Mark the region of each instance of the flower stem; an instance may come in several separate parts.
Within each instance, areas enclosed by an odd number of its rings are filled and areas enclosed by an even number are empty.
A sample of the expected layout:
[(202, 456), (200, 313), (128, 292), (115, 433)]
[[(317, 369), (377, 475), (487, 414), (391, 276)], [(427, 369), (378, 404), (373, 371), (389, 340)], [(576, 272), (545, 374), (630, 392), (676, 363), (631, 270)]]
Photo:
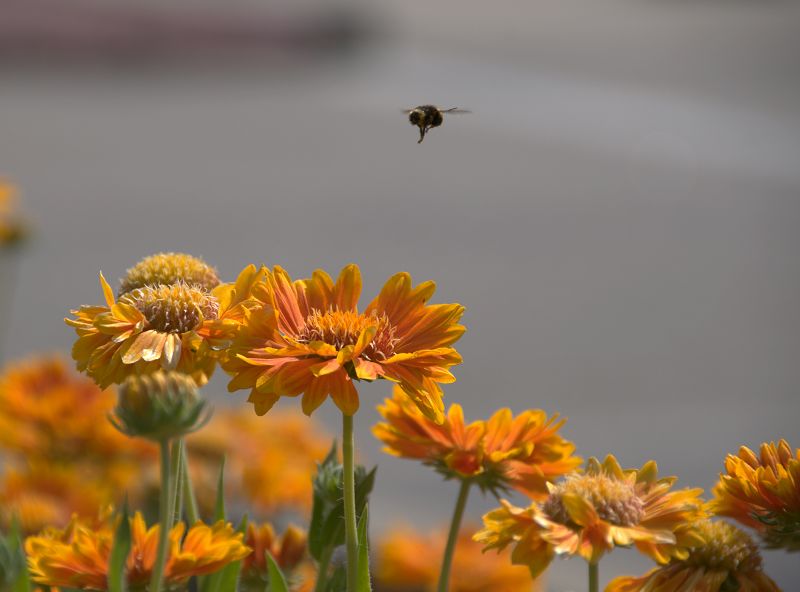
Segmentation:
[(353, 416), (343, 414), (343, 469), (345, 534), (347, 557), (347, 592), (356, 592), (358, 568), (358, 546), (357, 525), (355, 501), (354, 448)]
[(170, 528), (175, 524), (181, 520), (183, 509), (183, 455), (184, 443), (182, 438), (178, 438), (172, 445), (171, 468), (171, 477), (170, 482), (172, 490), (171, 497), (170, 515), (172, 518), (170, 524)]
[(188, 468), (188, 456), (185, 444), (182, 448), (182, 472), (183, 494), (186, 509), (187, 521), (190, 526), (199, 520), (199, 512), (197, 502)]
[(149, 588), (149, 592), (160, 592), (162, 588), (162, 580), (167, 557), (168, 535), (171, 528), (171, 521), (172, 517), (170, 512), (172, 487), (171, 482), (170, 441), (166, 439), (160, 442), (161, 481), (161, 488), (159, 506), (160, 519), (159, 538), (156, 559), (154, 564)]
[(599, 565), (596, 561), (595, 563), (589, 563), (589, 592), (599, 592)]
[(437, 591), (440, 592), (448, 592), (450, 572), (454, 553), (459, 531), (465, 508), (471, 483), (470, 479), (462, 479), (461, 484), (452, 519), (447, 542), (442, 562)]
[(314, 592), (324, 592), (327, 586), (328, 576), (328, 571), (333, 552), (335, 547), (328, 545), (322, 552), (320, 559), (318, 563), (317, 579)]

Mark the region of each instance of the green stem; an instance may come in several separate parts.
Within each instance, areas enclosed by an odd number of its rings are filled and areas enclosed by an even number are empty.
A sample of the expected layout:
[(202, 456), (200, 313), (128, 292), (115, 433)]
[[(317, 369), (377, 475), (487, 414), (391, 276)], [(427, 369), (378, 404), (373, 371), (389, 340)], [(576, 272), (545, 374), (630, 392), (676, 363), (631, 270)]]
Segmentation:
[(160, 592), (162, 588), (162, 580), (167, 557), (168, 543), (168, 535), (171, 528), (171, 514), (170, 510), (172, 494), (170, 458), (170, 444), (168, 439), (164, 439), (160, 443), (161, 483), (161, 488), (159, 504), (160, 523), (157, 553), (150, 581), (149, 592)]
[(325, 547), (318, 563), (317, 581), (313, 592), (323, 592), (326, 588), (328, 577), (328, 571), (333, 552), (336, 547), (330, 546)]
[(471, 484), (469, 479), (462, 480), (452, 519), (447, 542), (442, 562), (441, 570), (438, 585), (437, 592), (448, 592), (449, 583), (449, 579), (454, 552)]
[(171, 526), (181, 521), (183, 510), (183, 455), (184, 443), (182, 438), (178, 438), (172, 445), (171, 468), (171, 485), (172, 489), (170, 513), (172, 517)]
[(599, 563), (589, 563), (589, 592), (599, 592)]
[(182, 473), (183, 493), (184, 501), (186, 505), (186, 510), (187, 520), (190, 526), (197, 522), (200, 518), (197, 502), (188, 468), (188, 457), (185, 444), (182, 448)]
[(353, 417), (343, 414), (343, 462), (345, 535), (347, 555), (347, 592), (356, 592), (358, 569), (358, 546), (357, 525), (355, 501), (354, 448), (354, 440)]

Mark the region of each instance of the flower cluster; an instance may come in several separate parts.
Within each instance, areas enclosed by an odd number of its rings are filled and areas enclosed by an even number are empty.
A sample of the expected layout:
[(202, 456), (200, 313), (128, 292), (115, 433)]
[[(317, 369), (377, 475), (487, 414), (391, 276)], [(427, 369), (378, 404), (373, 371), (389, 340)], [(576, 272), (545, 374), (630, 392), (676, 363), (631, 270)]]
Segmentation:
[(710, 503), (710, 509), (716, 514), (733, 518), (745, 525), (755, 529), (769, 546), (800, 550), (800, 448), (793, 451), (787, 441), (781, 440), (777, 444), (773, 442), (761, 444), (759, 457), (747, 447), (741, 447), (737, 456), (729, 455), (725, 462), (726, 474), (721, 475), (720, 480), (713, 490), (714, 498)]
[(533, 576), (538, 578), (556, 555), (579, 555), (593, 565), (616, 546), (635, 546), (639, 551), (660, 563), (687, 556), (687, 547), (697, 540), (691, 524), (702, 516), (701, 489), (671, 490), (676, 478), (658, 478), (656, 465), (652, 460), (639, 469), (623, 470), (612, 455), (601, 464), (595, 459), (588, 460), (585, 474), (572, 474), (557, 485), (550, 485), (550, 494), (546, 500), (523, 509), (502, 500), (500, 507), (484, 515), (484, 529), (475, 535), (475, 540), (484, 544), (486, 549), (502, 549), (513, 544), (512, 563), (528, 566)]
[[(29, 537), (25, 543), (32, 578), (35, 582), (49, 586), (107, 591), (110, 556), (114, 538), (115, 522), (110, 515), (93, 522), (73, 519), (65, 529), (49, 529), (37, 536)], [(252, 550), (243, 543), (243, 534), (234, 532), (232, 525), (217, 521), (213, 526), (197, 523), (187, 530), (182, 522), (173, 527), (169, 534), (169, 551), (165, 577), (170, 587), (183, 584), (191, 577), (216, 572), (228, 564), (245, 558)], [(131, 590), (141, 590), (149, 581), (156, 558), (155, 554), (160, 526), (147, 527), (142, 515), (137, 513), (130, 520), (131, 548), (127, 561), (126, 577)]]
[(396, 386), (393, 398), (386, 400), (379, 410), (385, 421), (372, 428), (375, 436), (385, 444), (384, 451), (392, 455), (421, 461), (435, 468), (447, 477), (475, 480), (484, 489), (496, 491), (512, 487), (534, 499), (542, 499), (547, 496), (547, 484), (572, 471), (581, 463), (581, 458), (572, 455), (576, 447), (558, 434), (565, 421), (555, 416), (549, 418), (542, 410), (531, 410), (514, 417), (509, 409), (501, 409), (486, 421), (480, 420), (465, 425), (462, 407), (457, 404), (451, 405), (442, 424), (437, 423), (424, 416)]

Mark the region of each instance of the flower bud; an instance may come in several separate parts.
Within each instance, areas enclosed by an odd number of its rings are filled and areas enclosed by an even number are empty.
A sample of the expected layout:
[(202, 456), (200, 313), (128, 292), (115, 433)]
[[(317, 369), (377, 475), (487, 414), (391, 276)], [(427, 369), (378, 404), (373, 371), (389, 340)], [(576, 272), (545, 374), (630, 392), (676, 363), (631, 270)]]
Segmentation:
[(202, 427), (210, 418), (211, 414), (207, 407), (206, 401), (200, 397), (195, 381), (188, 375), (172, 371), (159, 371), (152, 374), (130, 376), (120, 385), (118, 403), (111, 418), (112, 423), (124, 434), (134, 437), (141, 437), (156, 441), (161, 441), (185, 435)]

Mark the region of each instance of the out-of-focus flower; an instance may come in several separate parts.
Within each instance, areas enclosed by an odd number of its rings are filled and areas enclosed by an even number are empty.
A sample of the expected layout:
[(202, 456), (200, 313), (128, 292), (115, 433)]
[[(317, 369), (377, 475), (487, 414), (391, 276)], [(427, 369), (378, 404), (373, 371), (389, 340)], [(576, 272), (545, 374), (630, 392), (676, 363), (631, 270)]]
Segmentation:
[(484, 529), (475, 535), (475, 539), (485, 545), (485, 549), (502, 549), (513, 543), (512, 562), (527, 565), (535, 578), (549, 565), (555, 555), (579, 555), (593, 564), (615, 547), (635, 545), (639, 551), (660, 563), (665, 563), (673, 557), (684, 558), (688, 555), (687, 547), (698, 540), (690, 525), (702, 515), (701, 489), (670, 490), (677, 478), (671, 477), (658, 479), (656, 463), (651, 460), (640, 469), (623, 470), (614, 457), (609, 455), (602, 465), (594, 458), (588, 460), (586, 473), (569, 476), (557, 485), (549, 485), (550, 495), (543, 504), (533, 504), (525, 509), (515, 507), (503, 499), (502, 506), (484, 515)]
[(250, 399), (259, 415), (266, 413), (280, 397), (303, 394), (302, 409), (309, 415), (330, 396), (344, 414), (352, 415), (358, 410), (359, 400), (353, 381), (383, 378), (396, 382), (427, 416), (439, 422), (444, 420), (441, 384), (452, 382), (454, 378), (449, 369), (462, 361), (453, 346), (466, 329), (458, 323), (465, 309), (459, 304), (426, 305), (436, 289), (431, 281), (413, 287), (410, 275), (401, 272), (390, 278), (378, 296), (360, 313), (357, 306), (361, 290), (361, 275), (358, 267), (352, 263), (342, 270), (335, 284), (325, 271), (317, 270), (310, 279), (294, 281), (277, 265), (267, 277), (267, 283), (254, 286), (253, 297), (262, 304), (248, 315), (224, 367), (234, 376), (228, 390), (251, 389)]
[(494, 491), (511, 487), (524, 493), (533, 499), (545, 499), (548, 493), (546, 484), (575, 469), (581, 464), (581, 459), (572, 455), (576, 447), (558, 434), (565, 421), (555, 416), (548, 418), (545, 412), (540, 410), (526, 411), (514, 418), (510, 410), (506, 408), (499, 410), (487, 421), (482, 420), (465, 424), (462, 408), (457, 404), (451, 405), (443, 423), (439, 424), (425, 417), (399, 388), (395, 387), (393, 399), (387, 399), (378, 409), (386, 421), (375, 426), (372, 433), (386, 445), (384, 451), (392, 455), (419, 460), (448, 477), (473, 480), (483, 488)]
[[(94, 523), (74, 518), (64, 530), (49, 529), (26, 540), (25, 547), (32, 579), (38, 583), (50, 586), (97, 590), (107, 590), (108, 565), (114, 537), (114, 521), (110, 517)], [(231, 525), (220, 521), (212, 526), (197, 523), (189, 529), (184, 539), (185, 525), (179, 522), (170, 532), (165, 578), (169, 587), (183, 585), (190, 577), (213, 573), (249, 554), (250, 550), (243, 542), (243, 534), (235, 532)], [(131, 520), (131, 549), (127, 562), (127, 580), (132, 589), (139, 589), (148, 582), (155, 562), (159, 528), (158, 524), (148, 529), (141, 515), (137, 513)]]
[(203, 426), (209, 418), (206, 402), (199, 394), (193, 378), (179, 372), (167, 371), (159, 371), (151, 374), (139, 376), (130, 376), (120, 385), (119, 400), (111, 420), (120, 431), (132, 437), (142, 437), (157, 442), (161, 442), (193, 432)]
[(119, 291), (120, 296), (137, 289), (159, 285), (170, 285), (182, 283), (210, 292), (221, 283), (216, 270), (201, 259), (187, 254), (171, 253), (160, 253), (144, 258), (133, 267), (127, 270), (125, 277), (121, 281)]
[(0, 525), (7, 528), (16, 517), (23, 532), (37, 532), (46, 526), (66, 524), (73, 513), (88, 516), (95, 515), (98, 507), (108, 503), (116, 493), (113, 480), (87, 466), (66, 465), (59, 463), (38, 462), (22, 469), (7, 469), (0, 482)]
[(200, 387), (207, 382), (217, 363), (218, 351), (228, 343), (245, 312), (250, 285), (258, 279), (259, 273), (253, 265), (243, 271), (235, 284), (223, 284), (208, 292), (202, 285), (188, 283), (182, 279), (172, 284), (146, 285), (124, 293), (116, 299), (109, 285), (101, 273), (100, 280), (106, 306), (85, 306), (71, 312), (76, 318), (65, 319), (66, 323), (75, 328), (78, 337), (71, 351), (79, 370), (84, 371), (102, 387), (121, 383), (127, 376), (152, 373), (160, 369), (175, 370), (192, 376)]
[(239, 502), (244, 508), (255, 509), (265, 515), (288, 509), (309, 510), (312, 498), (312, 478), (318, 461), (324, 457), (330, 445), (330, 438), (323, 429), (297, 412), (283, 411), (271, 414), (264, 418), (258, 418), (249, 409), (216, 409), (213, 418), (205, 428), (187, 437), (186, 442), (192, 474), (201, 506), (213, 507), (213, 494), (222, 457), (226, 459), (226, 483), (229, 503)]
[(787, 441), (781, 440), (777, 444), (773, 442), (761, 444), (760, 457), (746, 447), (741, 447), (737, 456), (728, 455), (725, 462), (726, 474), (722, 474), (719, 481), (713, 490), (714, 498), (709, 504), (711, 511), (719, 515), (731, 517), (745, 525), (756, 529), (770, 547), (779, 547), (791, 550), (800, 550), (800, 448), (793, 451)]
[(613, 580), (606, 588), (606, 592), (728, 592), (732, 591), (747, 592), (780, 592), (780, 588), (763, 571), (762, 560), (755, 543), (747, 534), (735, 527), (724, 522), (702, 521), (695, 525), (700, 540), (690, 548), (686, 559), (674, 559), (666, 565), (655, 568), (641, 577), (620, 577)]
[(242, 581), (252, 581), (260, 583), (268, 583), (268, 568), (266, 558), (266, 553), (270, 554), (281, 568), (285, 575), (290, 576), (306, 557), (307, 543), (306, 533), (297, 527), (290, 525), (279, 538), (270, 523), (257, 525), (249, 523), (244, 543), (254, 551), (244, 560), (242, 568)]
[[(445, 533), (438, 533), (426, 536), (404, 529), (391, 532), (378, 542), (375, 558), (374, 574), (376, 589), (380, 592), (432, 592), (436, 590), (440, 566), (436, 558), (441, 558), (445, 545)], [(544, 589), (538, 585), (533, 584), (527, 569), (511, 565), (507, 557), (496, 555), (482, 555), (480, 545), (471, 540), (466, 532), (459, 536), (456, 545), (449, 588), (450, 592), (514, 592)]]
[(25, 227), (19, 218), (16, 212), (16, 206), (17, 192), (15, 187), (4, 178), (0, 177), (0, 247), (7, 246), (16, 243), (25, 236)]
[(90, 380), (69, 369), (64, 359), (59, 356), (44, 356), (13, 363), (7, 366), (0, 376), (0, 447), (9, 455), (31, 460), (68, 463), (77, 462), (95, 462), (118, 466), (120, 462), (134, 462), (150, 456), (150, 447), (143, 447), (115, 430), (105, 418), (115, 402), (115, 394), (112, 390), (102, 391)]

